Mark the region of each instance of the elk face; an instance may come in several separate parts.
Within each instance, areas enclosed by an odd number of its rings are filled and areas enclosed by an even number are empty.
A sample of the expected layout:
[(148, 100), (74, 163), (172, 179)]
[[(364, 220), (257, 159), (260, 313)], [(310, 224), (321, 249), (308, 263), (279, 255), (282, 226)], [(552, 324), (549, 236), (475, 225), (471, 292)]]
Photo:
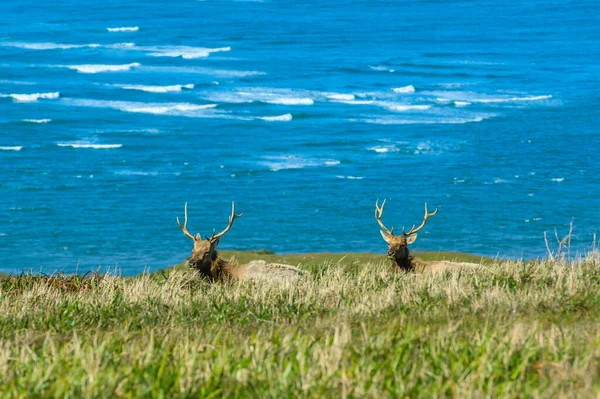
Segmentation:
[(429, 217), (436, 215), (438, 211), (437, 209), (432, 213), (428, 213), (427, 204), (425, 204), (425, 215), (422, 224), (416, 228), (414, 226), (406, 233), (403, 226), (401, 235), (395, 235), (393, 232), (393, 226), (391, 230), (385, 227), (381, 220), (385, 203), (385, 199), (380, 208), (377, 200), (376, 204), (375, 217), (381, 228), (380, 233), (388, 245), (388, 250), (387, 255), (392, 260), (395, 267), (396, 268), (407, 270), (412, 270), (408, 246), (416, 241), (417, 235), (416, 233), (424, 227)]
[(210, 265), (217, 259), (217, 253), (216, 249), (220, 239), (212, 240), (202, 240), (198, 233), (194, 240), (194, 246), (191, 252), (192, 256), (187, 263), (190, 268), (201, 270), (210, 269)]
[(403, 236), (390, 235), (384, 232), (385, 231), (380, 231), (380, 233), (388, 245), (388, 249), (387, 256), (390, 258), (394, 258), (407, 259), (409, 255), (408, 245), (414, 243), (417, 237), (417, 233), (407, 237)]
[(194, 242), (194, 246), (191, 252), (192, 256), (187, 263), (189, 267), (200, 271), (201, 273), (210, 275), (211, 267), (212, 263), (217, 260), (218, 255), (216, 249), (219, 243), (221, 237), (225, 235), (231, 228), (234, 220), (242, 216), (243, 214), (236, 215), (234, 204), (232, 201), (232, 212), (230, 217), (228, 226), (221, 232), (216, 235), (214, 231), (211, 237), (205, 236), (204, 241), (198, 233), (194, 237), (187, 229), (187, 203), (185, 204), (184, 211), (185, 218), (183, 227), (177, 217), (177, 223), (184, 234)]

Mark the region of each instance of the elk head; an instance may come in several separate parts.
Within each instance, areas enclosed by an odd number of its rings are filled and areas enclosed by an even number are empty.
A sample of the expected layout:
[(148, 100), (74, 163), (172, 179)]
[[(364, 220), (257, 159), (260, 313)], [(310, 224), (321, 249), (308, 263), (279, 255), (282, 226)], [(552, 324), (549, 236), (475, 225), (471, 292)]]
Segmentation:
[(391, 230), (385, 227), (381, 220), (386, 199), (384, 200), (380, 208), (377, 199), (376, 204), (375, 217), (381, 228), (380, 233), (385, 241), (388, 243), (388, 250), (387, 255), (392, 261), (395, 269), (400, 270), (407, 270), (411, 271), (414, 269), (411, 263), (411, 258), (409, 254), (408, 245), (414, 243), (417, 237), (416, 233), (424, 227), (429, 217), (436, 215), (438, 211), (438, 208), (432, 213), (428, 213), (427, 204), (425, 204), (425, 214), (422, 224), (416, 228), (415, 228), (414, 224), (410, 231), (406, 232), (403, 226), (401, 235), (395, 235), (393, 232), (393, 226)]
[(187, 229), (187, 201), (184, 208), (184, 213), (185, 217), (183, 227), (177, 217), (177, 223), (184, 234), (194, 242), (194, 246), (191, 252), (192, 256), (187, 263), (190, 268), (199, 270), (202, 274), (210, 276), (213, 274), (212, 267), (218, 257), (216, 249), (219, 243), (220, 238), (226, 234), (230, 229), (235, 219), (241, 217), (244, 213), (236, 215), (233, 201), (232, 203), (232, 209), (228, 225), (222, 232), (215, 234), (214, 229), (211, 238), (205, 235), (205, 239), (201, 238), (200, 234), (192, 235)]

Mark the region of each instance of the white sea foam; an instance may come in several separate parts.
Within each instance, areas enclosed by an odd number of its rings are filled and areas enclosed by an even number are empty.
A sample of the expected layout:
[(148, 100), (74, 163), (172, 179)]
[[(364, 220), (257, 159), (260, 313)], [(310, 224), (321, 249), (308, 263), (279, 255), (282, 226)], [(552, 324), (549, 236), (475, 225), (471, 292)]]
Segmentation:
[(267, 167), (272, 171), (276, 171), (292, 169), (302, 169), (306, 167), (331, 166), (339, 165), (339, 160), (306, 158), (307, 157), (292, 155), (284, 155), (282, 156), (265, 156), (263, 161), (259, 162), (262, 165)]
[(25, 85), (36, 85), (36, 83), (35, 82), (16, 80), (14, 80), (0, 79), (0, 83), (6, 84)]
[(292, 120), (293, 118), (292, 114), (289, 113), (277, 116), (273, 116), (259, 117), (257, 118), (259, 119), (270, 122), (287, 122)]
[(299, 98), (279, 97), (281, 98), (277, 98), (265, 99), (264, 102), (273, 104), (286, 105), (312, 105), (314, 104), (314, 100), (310, 98)]
[(481, 116), (466, 118), (433, 118), (425, 119), (415, 118), (415, 119), (387, 117), (356, 119), (350, 119), (351, 122), (361, 122), (370, 124), (389, 125), (419, 124), (455, 124), (478, 123), (495, 115), (487, 115), (485, 116)]
[(452, 100), (445, 98), (444, 98), (438, 97), (440, 98), (436, 98), (435, 101), (442, 104), (447, 104), (451, 102), (452, 102)]
[(391, 73), (395, 72), (395, 70), (384, 66), (373, 66), (369, 65), (369, 68), (376, 71), (386, 72), (390, 72)]
[(556, 182), (560, 182), (564, 181), (564, 178), (552, 178), (551, 181)]
[(383, 154), (391, 152), (398, 152), (398, 147), (395, 145), (388, 145), (386, 146), (375, 146), (368, 148), (369, 151), (373, 151), (377, 153)]
[(159, 86), (155, 85), (141, 85), (119, 84), (115, 84), (114, 86), (120, 87), (124, 89), (133, 90), (143, 91), (147, 92), (158, 93), (179, 92), (185, 89), (189, 90), (194, 89), (194, 84), (176, 85)]
[(23, 119), (23, 122), (39, 124), (43, 124), (51, 122), (51, 119)]
[(534, 101), (538, 101), (542, 100), (551, 99), (553, 95), (541, 95), (539, 96), (513, 97), (503, 98), (489, 98), (475, 99), (471, 100), (472, 102), (485, 103), (502, 103), (513, 102)]
[(392, 91), (396, 93), (401, 93), (408, 94), (415, 93), (415, 88), (413, 85), (410, 85), (406, 86), (397, 88), (393, 88)]
[(344, 101), (341, 100), (337, 102), (346, 104), (355, 105), (372, 105), (378, 103), (377, 101), (373, 100), (360, 100), (348, 101)]
[(122, 170), (120, 171), (115, 171), (114, 173), (115, 175), (128, 176), (158, 176), (159, 172), (154, 171), (148, 172), (143, 171), (127, 170)]
[(21, 146), (0, 146), (0, 150), (7, 151), (21, 151), (23, 147)]
[(74, 142), (70, 143), (66, 142), (68, 143), (58, 143), (56, 144), (60, 147), (69, 147), (77, 149), (81, 148), (94, 149), (114, 149), (121, 148), (123, 144), (102, 144), (86, 143)]
[(110, 108), (119, 110), (124, 112), (141, 113), (155, 114), (176, 116), (199, 117), (227, 117), (227, 115), (222, 115), (223, 111), (215, 110), (217, 104), (201, 104), (181, 103), (151, 103), (137, 102), (115, 101), (80, 99), (65, 99), (64, 102), (68, 105), (99, 108)]
[(431, 108), (431, 106), (429, 105), (415, 105), (401, 104), (385, 103), (381, 103), (382, 106), (387, 109), (391, 111), (397, 112), (418, 111), (427, 110)]
[(142, 65), (136, 62), (136, 63), (123, 64), (119, 65), (97, 64), (70, 65), (62, 66), (82, 73), (92, 74), (106, 72), (122, 72), (131, 70), (132, 68), (136, 68)]
[(357, 180), (362, 180), (365, 178), (362, 176), (349, 176), (337, 175), (336, 178), (340, 179)]
[(325, 97), (332, 100), (351, 101), (350, 102), (355, 100), (356, 96), (353, 94), (331, 93), (333, 94), (329, 94)]
[(156, 57), (180, 57), (184, 59), (192, 59), (208, 57), (211, 53), (224, 52), (231, 51), (231, 47), (211, 48), (207, 48), (183, 46), (158, 46), (156, 47), (148, 47), (145, 49), (151, 52), (148, 55)]
[(529, 95), (523, 96), (519, 96), (499, 94), (491, 94), (479, 93), (468, 91), (433, 91), (431, 92), (423, 92), (423, 95), (434, 96), (437, 102), (441, 102), (448, 103), (452, 101), (459, 102), (482, 103), (486, 104), (501, 103), (524, 102), (531, 102), (551, 99), (553, 95), (539, 95), (533, 96)]
[(146, 71), (169, 73), (182, 73), (197, 74), (223, 78), (239, 78), (257, 76), (266, 75), (266, 73), (261, 71), (226, 70), (202, 67), (187, 67), (165, 66), (146, 66), (142, 68)]
[(234, 103), (261, 102), (271, 104), (296, 106), (297, 105), (314, 105), (314, 99), (310, 97), (310, 93), (305, 91), (300, 91), (288, 89), (256, 88), (245, 88), (230, 92), (206, 93), (204, 97), (211, 101)]
[(102, 46), (99, 44), (64, 44), (48, 42), (35, 43), (15, 42), (0, 42), (0, 46), (7, 47), (11, 47), (27, 49), (32, 50), (53, 50), (57, 49), (66, 50), (70, 49), (91, 48), (96, 48)]
[(507, 183), (508, 181), (504, 179), (499, 178), (495, 178), (493, 182), (496, 184), (500, 184)]
[(143, 105), (133, 105), (129, 104), (118, 108), (127, 112), (139, 113), (162, 114), (187, 113), (209, 109), (217, 107), (217, 104), (208, 104), (200, 105), (188, 103), (168, 103), (164, 104), (158, 103)]
[(454, 105), (457, 107), (465, 107), (471, 105), (471, 102), (465, 101), (454, 101)]
[(48, 93), (43, 93), (21, 94), (0, 94), (0, 97), (8, 97), (12, 98), (15, 102), (35, 102), (41, 99), (55, 99), (59, 98), (60, 92), (50, 92)]
[(135, 32), (139, 30), (139, 27), (137, 26), (133, 26), (135, 27), (119, 27), (107, 28), (107, 31), (110, 32)]

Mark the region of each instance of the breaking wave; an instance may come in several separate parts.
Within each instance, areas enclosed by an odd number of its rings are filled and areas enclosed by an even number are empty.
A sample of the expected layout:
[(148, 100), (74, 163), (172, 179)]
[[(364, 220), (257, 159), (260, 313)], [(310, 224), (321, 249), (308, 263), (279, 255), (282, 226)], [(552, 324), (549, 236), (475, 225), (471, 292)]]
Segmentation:
[(204, 48), (184, 46), (159, 46), (155, 47), (139, 48), (149, 52), (148, 56), (161, 57), (179, 57), (186, 59), (207, 58), (211, 53), (222, 52), (226, 52), (231, 51), (231, 47), (211, 48)]
[(75, 65), (71, 65), (61, 66), (70, 69), (75, 70), (80, 73), (92, 74), (106, 72), (122, 72), (131, 70), (132, 68), (136, 68), (142, 65), (138, 63), (130, 63), (128, 64), (117, 65), (99, 64), (91, 64)]
[(404, 93), (406, 94), (415, 93), (415, 88), (413, 85), (410, 85), (406, 86), (397, 88), (393, 88), (392, 91), (395, 93)]
[(99, 108), (110, 108), (119, 110), (124, 112), (141, 113), (145, 113), (159, 115), (184, 116), (193, 117), (214, 117), (223, 112), (223, 111), (214, 110), (218, 104), (201, 104), (203, 105), (188, 103), (152, 103), (138, 102), (116, 101), (77, 99), (65, 99), (65, 103), (68, 105), (88, 107)]
[(280, 105), (313, 105), (315, 100), (308, 95), (310, 94), (303, 91), (297, 91), (289, 89), (252, 88), (246, 88), (231, 92), (209, 93), (205, 93), (205, 98), (211, 101), (234, 103), (240, 103), (259, 102)]
[(69, 147), (77, 149), (81, 148), (96, 149), (114, 149), (121, 148), (123, 144), (105, 144), (83, 143), (79, 143), (71, 142), (73, 143), (66, 142), (64, 143), (57, 143), (57, 146), (62, 147)]
[(51, 122), (51, 119), (24, 119), (21, 121), (28, 123), (43, 124)]
[(99, 44), (63, 44), (48, 42), (36, 43), (14, 42), (1, 42), (0, 46), (7, 47), (12, 47), (33, 50), (53, 50), (57, 49), (66, 50), (70, 49), (91, 48), (96, 48), (102, 46)]
[(60, 94), (59, 92), (50, 92), (48, 93), (43, 93), (21, 94), (0, 94), (0, 97), (8, 98), (8, 97), (12, 98), (15, 102), (35, 102), (41, 99), (55, 99), (59, 98)]
[(263, 157), (264, 160), (258, 163), (269, 168), (269, 170), (276, 172), (276, 171), (294, 169), (302, 169), (306, 167), (333, 166), (340, 164), (339, 160), (329, 159), (317, 159), (294, 155), (284, 155), (280, 156), (267, 156)]
[(257, 118), (259, 119), (270, 122), (287, 122), (292, 120), (293, 118), (292, 114), (289, 113), (277, 116), (273, 116), (259, 117)]
[(23, 147), (21, 146), (0, 146), (0, 150), (7, 151), (21, 151)]
[(354, 94), (350, 94), (332, 93), (334, 94), (329, 94), (326, 96), (327, 98), (332, 100), (349, 101), (354, 101), (356, 97), (355, 96)]
[(116, 84), (112, 86), (114, 86), (129, 90), (135, 90), (154, 93), (158, 93), (179, 92), (185, 89), (190, 90), (195, 88), (194, 84), (176, 85), (159, 86), (155, 85), (140, 85), (120, 84)]
[(107, 28), (107, 31), (110, 32), (134, 32), (139, 31), (139, 27), (137, 26), (133, 26), (135, 27), (121, 27)]

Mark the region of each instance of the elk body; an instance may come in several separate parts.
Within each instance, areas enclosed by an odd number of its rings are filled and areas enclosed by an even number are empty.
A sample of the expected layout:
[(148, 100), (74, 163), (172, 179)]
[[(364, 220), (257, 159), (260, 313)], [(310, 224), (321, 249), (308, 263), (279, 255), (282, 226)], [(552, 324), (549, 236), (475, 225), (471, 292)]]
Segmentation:
[(289, 265), (277, 264), (269, 264), (261, 260), (255, 261), (239, 266), (230, 261), (226, 261), (219, 256), (217, 249), (220, 240), (232, 227), (234, 220), (242, 216), (244, 214), (235, 214), (235, 207), (232, 201), (232, 209), (228, 225), (222, 232), (215, 234), (214, 229), (211, 237), (205, 236), (205, 240), (201, 238), (200, 234), (192, 235), (187, 229), (187, 203), (185, 204), (184, 211), (185, 217), (183, 227), (177, 217), (177, 223), (184, 234), (194, 242), (194, 246), (191, 252), (192, 256), (187, 263), (190, 268), (198, 270), (201, 275), (213, 281), (223, 281), (221, 282), (249, 279), (265, 279), (283, 281), (292, 281), (298, 279), (304, 272), (297, 268)]
[(417, 227), (413, 226), (410, 231), (406, 232), (403, 226), (401, 235), (395, 235), (392, 229), (387, 229), (381, 220), (385, 203), (385, 199), (380, 207), (377, 199), (375, 213), (375, 217), (381, 228), (380, 233), (383, 238), (388, 244), (388, 250), (387, 254), (395, 271), (418, 272), (441, 270), (449, 268), (472, 267), (480, 266), (474, 263), (461, 262), (439, 261), (425, 262), (411, 256), (409, 252), (408, 246), (416, 241), (417, 236), (417, 232), (423, 229), (429, 218), (437, 214), (438, 209), (431, 213), (428, 212), (427, 204), (425, 204), (425, 215), (421, 225)]

